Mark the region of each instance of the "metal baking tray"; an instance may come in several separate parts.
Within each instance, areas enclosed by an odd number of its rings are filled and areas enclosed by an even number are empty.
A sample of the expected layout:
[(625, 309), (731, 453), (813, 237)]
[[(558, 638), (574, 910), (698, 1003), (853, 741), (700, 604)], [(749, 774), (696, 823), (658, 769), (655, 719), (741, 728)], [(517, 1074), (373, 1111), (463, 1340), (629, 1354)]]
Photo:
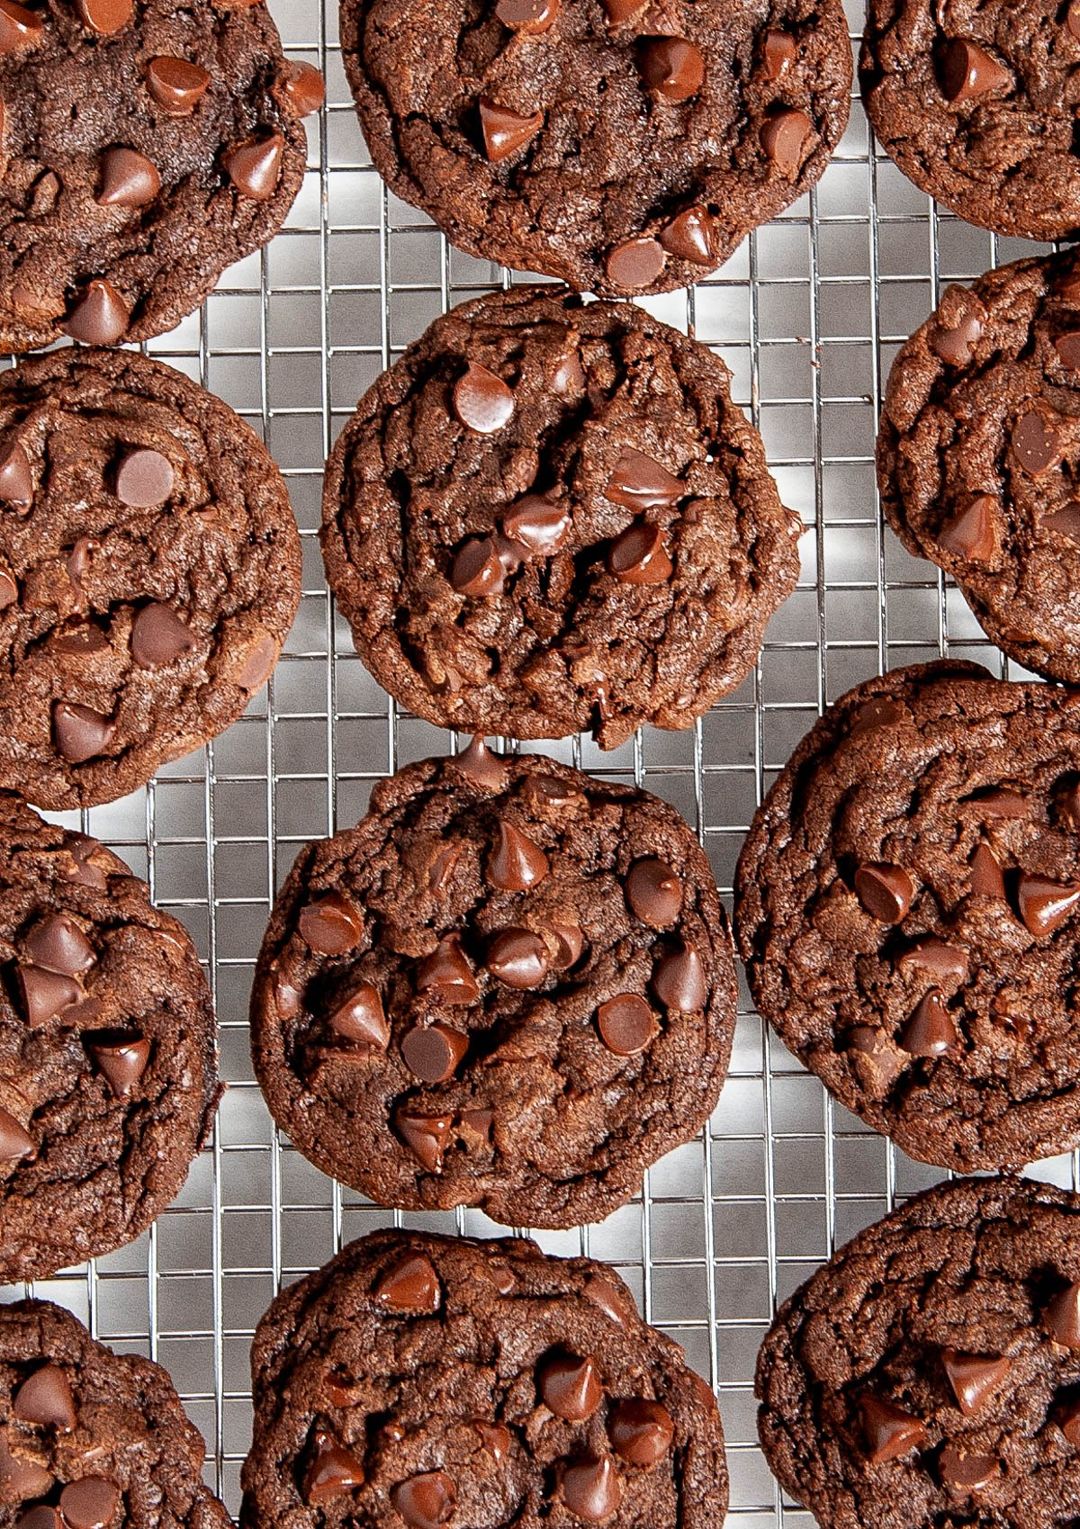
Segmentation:
[[(328, 597), (316, 538), (323, 458), (366, 387), (447, 306), (522, 277), (453, 251), (428, 220), (389, 194), (369, 162), (340, 62), (336, 0), (270, 0), (289, 53), (326, 70), (329, 106), (309, 123), (309, 174), (286, 228), (267, 249), (231, 269), (200, 312), (148, 348), (222, 396), (261, 432), (286, 476), (304, 541), (304, 599), (271, 687), (227, 733), (120, 803), (61, 819), (103, 838), (149, 879), (156, 901), (187, 924), (207, 965), (218, 1008), (225, 1093), (214, 1134), (175, 1205), (132, 1247), (24, 1290), (68, 1305), (114, 1348), (147, 1354), (167, 1367), (207, 1444), (207, 1477), (235, 1514), (250, 1427), (248, 1351), (255, 1324), (279, 1287), (328, 1259), (346, 1240), (389, 1222), (481, 1235), (496, 1229), (479, 1213), (409, 1216), (376, 1208), (317, 1172), (276, 1133), (250, 1068), (246, 1014), (250, 977), (271, 901), (301, 843), (361, 817), (373, 782), (408, 761), (449, 750), (449, 735), (400, 711), (365, 672)], [(715, 348), (733, 371), (733, 393), (761, 430), (782, 498), (804, 518), (801, 584), (774, 619), (753, 677), (685, 734), (646, 731), (610, 755), (585, 740), (539, 748), (600, 775), (637, 783), (675, 804), (701, 836), (728, 905), (735, 859), (757, 801), (826, 702), (879, 670), (949, 652), (977, 659), (1004, 675), (1021, 673), (987, 644), (959, 594), (928, 564), (910, 558), (879, 521), (872, 456), (881, 394), (893, 353), (953, 280), (966, 280), (1036, 247), (987, 235), (936, 209), (874, 147), (858, 100), (848, 132), (817, 190), (751, 237), (713, 278), (643, 306)], [(731, 1073), (707, 1132), (654, 1167), (636, 1201), (599, 1226), (538, 1237), (548, 1251), (607, 1259), (630, 1281), (647, 1318), (685, 1346), (691, 1362), (716, 1388), (728, 1437), (733, 1523), (740, 1529), (809, 1525), (810, 1516), (785, 1503), (757, 1447), (752, 1387), (755, 1355), (774, 1308), (841, 1242), (941, 1174), (913, 1163), (829, 1099), (755, 1016), (744, 989)], [(1077, 1187), (1076, 1154), (1039, 1165), (1038, 1176)], [(861, 4), (847, 0), (853, 43), (861, 30)]]

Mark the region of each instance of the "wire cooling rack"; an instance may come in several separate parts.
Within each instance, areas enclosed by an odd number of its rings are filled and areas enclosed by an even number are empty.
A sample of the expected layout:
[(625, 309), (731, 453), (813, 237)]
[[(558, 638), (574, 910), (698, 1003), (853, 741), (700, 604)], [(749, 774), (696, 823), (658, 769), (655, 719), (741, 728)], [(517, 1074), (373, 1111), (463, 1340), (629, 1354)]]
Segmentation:
[[(329, 107), (309, 125), (310, 170), (287, 227), (268, 249), (231, 269), (201, 312), (149, 348), (225, 398), (262, 433), (287, 479), (304, 540), (304, 601), (280, 666), (245, 718), (204, 750), (164, 770), (143, 793), (65, 820), (109, 842), (150, 882), (156, 902), (187, 924), (208, 967), (218, 1008), (225, 1093), (214, 1134), (176, 1204), (131, 1248), (26, 1290), (67, 1304), (113, 1347), (149, 1354), (167, 1367), (208, 1445), (207, 1477), (235, 1513), (250, 1422), (248, 1351), (256, 1322), (280, 1286), (328, 1259), (344, 1241), (391, 1221), (483, 1235), (495, 1229), (481, 1214), (404, 1216), (373, 1207), (317, 1172), (276, 1133), (250, 1069), (246, 1012), (251, 973), (272, 898), (301, 843), (361, 817), (373, 782), (405, 762), (451, 749), (449, 735), (398, 710), (364, 671), (327, 594), (317, 542), (322, 465), (331, 442), (374, 377), (446, 307), (511, 280), (509, 272), (451, 250), (431, 223), (389, 194), (370, 165), (340, 64), (335, 0), (270, 0), (289, 52), (326, 70)], [(882, 388), (895, 349), (927, 315), (947, 280), (967, 280), (1034, 247), (993, 238), (937, 211), (873, 146), (857, 100), (848, 133), (816, 192), (750, 238), (711, 281), (645, 303), (652, 313), (716, 348), (734, 372), (734, 394), (761, 430), (783, 499), (804, 517), (801, 585), (773, 620), (754, 676), (686, 734), (648, 731), (609, 755), (585, 740), (546, 749), (595, 773), (640, 784), (672, 802), (700, 833), (729, 906), (735, 859), (759, 797), (826, 702), (881, 669), (953, 651), (1011, 670), (986, 642), (958, 593), (881, 528), (872, 456)], [(731, 1073), (707, 1132), (654, 1167), (638, 1200), (597, 1227), (538, 1238), (548, 1251), (608, 1259), (632, 1284), (646, 1317), (677, 1340), (718, 1392), (728, 1439), (733, 1521), (742, 1529), (809, 1525), (809, 1516), (785, 1503), (757, 1448), (752, 1384), (755, 1355), (774, 1308), (843, 1240), (940, 1175), (910, 1161), (830, 1101), (755, 1016), (744, 991)], [(1074, 1157), (1040, 1165), (1039, 1176), (1075, 1185)], [(847, 0), (853, 40), (862, 24), (857, 0)]]

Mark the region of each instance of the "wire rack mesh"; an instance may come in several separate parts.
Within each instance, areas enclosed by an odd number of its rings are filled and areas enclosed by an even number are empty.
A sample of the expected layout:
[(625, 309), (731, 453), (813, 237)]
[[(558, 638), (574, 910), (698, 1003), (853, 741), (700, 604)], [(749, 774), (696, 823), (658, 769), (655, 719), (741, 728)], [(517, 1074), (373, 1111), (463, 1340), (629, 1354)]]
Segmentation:
[[(361, 817), (373, 782), (406, 762), (453, 748), (449, 735), (398, 710), (363, 669), (327, 593), (316, 539), (323, 459), (362, 391), (444, 309), (520, 277), (452, 250), (431, 223), (389, 194), (370, 164), (340, 64), (336, 0), (270, 0), (289, 54), (325, 69), (329, 104), (309, 128), (309, 173), (286, 228), (269, 248), (232, 268), (200, 312), (148, 348), (223, 397), (262, 433), (286, 477), (304, 541), (304, 594), (299, 617), (269, 689), (227, 733), (120, 803), (61, 819), (103, 838), (149, 880), (156, 901), (188, 925), (209, 971), (219, 1015), (224, 1097), (214, 1134), (175, 1205), (132, 1247), (24, 1290), (70, 1306), (105, 1343), (164, 1363), (207, 1442), (207, 1479), (235, 1513), (250, 1424), (248, 1352), (255, 1324), (279, 1287), (326, 1260), (348, 1239), (391, 1221), (483, 1236), (497, 1229), (479, 1213), (407, 1216), (378, 1209), (320, 1174), (276, 1133), (250, 1068), (246, 1012), (251, 974), (272, 898), (301, 843)], [(804, 518), (801, 584), (772, 622), (754, 675), (685, 734), (646, 732), (608, 755), (584, 739), (545, 749), (587, 770), (642, 785), (673, 803), (700, 834), (728, 905), (736, 857), (757, 801), (826, 702), (881, 669), (953, 651), (1010, 674), (955, 590), (881, 528), (872, 455), (882, 388), (895, 350), (937, 301), (941, 289), (1034, 248), (987, 235), (939, 211), (877, 151), (857, 99), (848, 132), (817, 190), (749, 239), (711, 280), (644, 303), (654, 314), (715, 348), (733, 370), (733, 393), (761, 430), (782, 498)], [(707, 1131), (651, 1169), (640, 1197), (602, 1225), (537, 1238), (548, 1251), (605, 1258), (628, 1279), (647, 1318), (680, 1342), (719, 1396), (729, 1448), (733, 1520), (743, 1529), (809, 1525), (809, 1516), (784, 1501), (757, 1447), (752, 1382), (756, 1353), (775, 1306), (847, 1237), (941, 1175), (911, 1161), (832, 1102), (755, 1016), (744, 987), (731, 1074)], [(1077, 1160), (1072, 1156), (1039, 1165), (1038, 1176), (1076, 1186)], [(859, 0), (847, 0), (853, 44), (862, 25)]]

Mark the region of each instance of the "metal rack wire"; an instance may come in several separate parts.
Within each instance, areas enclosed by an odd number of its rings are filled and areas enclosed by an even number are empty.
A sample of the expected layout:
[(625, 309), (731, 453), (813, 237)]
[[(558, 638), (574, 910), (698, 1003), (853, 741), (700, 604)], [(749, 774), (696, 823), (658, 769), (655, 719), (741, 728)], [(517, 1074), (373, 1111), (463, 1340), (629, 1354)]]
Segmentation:
[[(207, 1478), (234, 1511), (249, 1434), (248, 1350), (255, 1323), (280, 1285), (324, 1261), (346, 1240), (391, 1220), (483, 1235), (494, 1228), (478, 1213), (405, 1217), (376, 1209), (320, 1174), (276, 1134), (249, 1066), (246, 1009), (251, 972), (272, 897), (302, 842), (362, 816), (372, 782), (407, 761), (449, 749), (448, 735), (399, 711), (363, 670), (327, 595), (316, 538), (323, 457), (363, 389), (445, 307), (512, 279), (509, 273), (451, 250), (430, 223), (389, 195), (369, 163), (340, 63), (335, 0), (270, 0), (289, 52), (327, 71), (329, 106), (309, 128), (310, 170), (287, 228), (268, 249), (232, 269), (201, 312), (149, 348), (224, 397), (262, 432), (287, 479), (305, 544), (304, 600), (281, 666), (246, 718), (202, 752), (164, 770), (143, 793), (68, 820), (112, 844), (151, 884), (156, 901), (187, 923), (208, 966), (220, 1019), (223, 1076), (230, 1082), (213, 1137), (176, 1204), (133, 1247), (28, 1290), (70, 1306), (115, 1348), (146, 1353), (167, 1366), (208, 1445)], [(728, 902), (736, 854), (761, 794), (826, 701), (878, 670), (952, 650), (1011, 671), (984, 639), (956, 591), (882, 529), (875, 499), (873, 448), (882, 387), (895, 348), (927, 314), (948, 280), (966, 280), (1033, 247), (995, 239), (939, 212), (875, 151), (857, 101), (848, 133), (817, 191), (751, 238), (711, 281), (646, 303), (651, 312), (718, 349), (734, 372), (734, 393), (761, 429), (782, 496), (805, 520), (801, 585), (774, 620), (754, 676), (687, 734), (646, 733), (606, 756), (585, 740), (547, 749), (593, 772), (640, 783), (675, 804), (700, 833)], [(731, 1075), (707, 1133), (654, 1167), (638, 1200), (600, 1226), (539, 1238), (549, 1252), (586, 1252), (612, 1262), (632, 1284), (647, 1318), (679, 1340), (719, 1394), (729, 1446), (733, 1522), (746, 1529), (809, 1524), (809, 1516), (785, 1504), (756, 1446), (752, 1384), (755, 1355), (774, 1308), (838, 1243), (935, 1178), (831, 1102), (754, 1015), (744, 992)], [(1040, 1165), (1040, 1176), (1075, 1185), (1078, 1163), (1071, 1157)], [(853, 38), (862, 26), (860, 0), (847, 0)]]

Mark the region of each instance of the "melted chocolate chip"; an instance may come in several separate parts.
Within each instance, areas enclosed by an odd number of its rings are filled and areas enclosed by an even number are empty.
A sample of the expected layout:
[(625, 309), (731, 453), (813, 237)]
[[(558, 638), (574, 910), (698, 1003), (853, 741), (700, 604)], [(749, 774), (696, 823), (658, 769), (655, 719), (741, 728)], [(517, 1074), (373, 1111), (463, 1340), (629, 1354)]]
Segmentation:
[(656, 1017), (649, 1005), (640, 995), (623, 992), (600, 1004), (597, 1010), (597, 1023), (601, 1038), (609, 1051), (618, 1056), (632, 1056), (644, 1051), (655, 1037), (659, 1029)]
[(942, 1362), (948, 1380), (962, 1412), (968, 1416), (978, 1413), (1001, 1386), (1012, 1368), (1011, 1362), (1008, 1358), (967, 1354), (948, 1347), (942, 1354)]
[(572, 522), (568, 508), (541, 495), (529, 494), (518, 500), (502, 517), (502, 529), (506, 537), (525, 548), (529, 555), (548, 558), (563, 548), (569, 537)]
[(23, 446), (16, 441), (0, 452), (0, 500), (21, 509), (30, 507), (33, 499), (34, 485), (30, 461)]
[(86, 1037), (83, 1042), (96, 1067), (106, 1079), (115, 1098), (129, 1097), (144, 1074), (149, 1063), (151, 1048), (150, 1041), (136, 1032), (128, 1035), (112, 1033)]
[(968, 312), (960, 317), (953, 327), (938, 326), (932, 331), (929, 343), (931, 350), (941, 359), (952, 365), (965, 365), (972, 359), (973, 349), (983, 333), (983, 321), (973, 312)]
[(1080, 331), (1070, 331), (1058, 337), (1055, 341), (1055, 347), (1060, 363), (1068, 370), (1080, 370)]
[(350, 899), (335, 891), (330, 891), (304, 906), (298, 915), (298, 926), (300, 935), (314, 952), (325, 955), (339, 955), (354, 949), (363, 937), (364, 928), (361, 915)]
[(472, 1425), (478, 1434), (483, 1448), (492, 1455), (496, 1463), (501, 1465), (508, 1458), (513, 1440), (509, 1430), (503, 1425), (489, 1422), (483, 1419), (475, 1419)]
[(650, 1467), (656, 1464), (669, 1453), (674, 1437), (674, 1423), (666, 1408), (656, 1400), (636, 1399), (616, 1403), (609, 1413), (607, 1426), (613, 1449), (623, 1459), (635, 1466)]
[(648, 88), (669, 102), (680, 103), (694, 97), (701, 89), (705, 80), (705, 59), (700, 49), (692, 42), (676, 36), (659, 36), (643, 39), (639, 46), (639, 59), (642, 76)]
[(798, 173), (808, 144), (815, 134), (814, 126), (809, 116), (801, 110), (791, 108), (780, 111), (766, 118), (760, 130), (760, 141), (763, 149), (778, 171), (793, 180)]
[(377, 989), (371, 983), (361, 983), (345, 995), (331, 1012), (328, 1020), (331, 1030), (343, 1039), (355, 1044), (385, 1050), (389, 1044), (390, 1034), (381, 997)]
[(69, 977), (31, 965), (18, 965), (16, 971), (27, 1021), (31, 1028), (41, 1028), (69, 1008), (79, 1003), (84, 996), (82, 987)]
[(149, 92), (154, 101), (169, 115), (186, 116), (194, 112), (211, 83), (211, 76), (205, 69), (182, 58), (167, 55), (152, 58), (147, 65), (146, 78)]
[(859, 1402), (864, 1435), (868, 1448), (868, 1458), (872, 1464), (879, 1465), (901, 1458), (926, 1445), (929, 1437), (925, 1424), (910, 1413), (888, 1401), (866, 1395)]
[(512, 926), (497, 933), (489, 945), (486, 960), (487, 969), (504, 984), (514, 989), (527, 990), (540, 986), (546, 978), (550, 965), (544, 940), (530, 930)]
[[(32, 1157), (36, 1149), (34, 1140), (16, 1118), (8, 1111), (0, 1106), (0, 1163), (10, 1164)], [(2, 1461), (0, 1461), (0, 1484), (2, 1484)]]
[(947, 552), (966, 561), (988, 563), (994, 558), (997, 548), (998, 503), (992, 496), (981, 494), (972, 497), (964, 507), (942, 525), (937, 537), (940, 546)]
[(657, 929), (669, 927), (680, 914), (683, 900), (683, 888), (680, 880), (668, 863), (652, 855), (636, 860), (631, 867), (626, 880), (626, 893), (629, 904), (636, 916), (651, 927)]
[(485, 434), (496, 433), (508, 423), (514, 412), (514, 398), (512, 390), (505, 382), (486, 367), (477, 363), (469, 363), (465, 372), (454, 384), (452, 396), (454, 412), (461, 423), (476, 433)]
[(227, 176), (240, 196), (248, 200), (264, 202), (272, 199), (279, 184), (285, 146), (283, 134), (275, 133), (268, 136), (254, 136), (234, 145), (224, 153), (222, 163)]
[(130, 309), (112, 283), (104, 279), (94, 279), (82, 288), (71, 304), (66, 319), (60, 326), (63, 332), (77, 341), (92, 345), (112, 345), (125, 338), (130, 320)]
[(362, 1461), (322, 1429), (317, 1429), (314, 1436), (312, 1453), (304, 1482), (304, 1498), (309, 1505), (320, 1505), (342, 1496), (365, 1483), (365, 1474)]
[[(100, 35), (110, 35), (116, 33), (129, 23), (134, 13), (134, 0), (76, 0), (77, 8), (80, 19), (86, 27)], [(75, 1529), (83, 1529), (82, 1525)], [(84, 1528), (91, 1529), (91, 1525)]]
[(932, 987), (920, 1001), (912, 1016), (900, 1032), (899, 1041), (904, 1050), (913, 1056), (933, 1058), (943, 1055), (955, 1046), (959, 1039), (955, 1023), (940, 992)]
[(56, 1363), (46, 1363), (31, 1374), (16, 1391), (12, 1401), (12, 1414), (19, 1421), (38, 1426), (50, 1426), (65, 1432), (74, 1429), (77, 1419), (71, 1388), (65, 1373)]
[[(23, 1458), (12, 1453), (4, 1434), (0, 1431), (0, 1503), (23, 1502), (47, 1495), (52, 1490), (54, 1479), (50, 1471), (32, 1459)], [(2, 1137), (0, 1133), (0, 1161), (3, 1161)]]
[(939, 1457), (938, 1468), (943, 1484), (966, 1495), (984, 1490), (996, 1480), (1000, 1470), (999, 1462), (993, 1457), (981, 1454), (965, 1454), (958, 1445), (947, 1444)]
[(466, 1005), (474, 1003), (479, 996), (479, 989), (472, 968), (461, 947), (460, 937), (452, 933), (440, 940), (434, 952), (421, 961), (417, 970), (416, 983), (418, 991), (431, 994), (449, 1005)]
[(1068, 921), (1080, 902), (1080, 884), (1062, 884), (1038, 875), (1021, 873), (1017, 886), (1018, 907), (1024, 924), (1035, 937), (1042, 937), (1055, 932)]
[(1056, 467), (1061, 462), (1063, 447), (1058, 431), (1038, 410), (1029, 409), (1019, 417), (1011, 433), (1011, 447), (1018, 464), (1028, 475), (1039, 476)]
[(627, 239), (614, 247), (606, 255), (605, 270), (608, 278), (617, 286), (630, 291), (643, 289), (650, 286), (659, 278), (666, 264), (666, 252), (656, 239), (646, 234)]
[(44, 30), (42, 16), (14, 0), (0, 0), (0, 56), (36, 43)]
[(709, 268), (716, 264), (716, 220), (705, 206), (693, 205), (678, 214), (660, 230), (659, 241), (665, 251), (676, 258)]
[(776, 28), (767, 28), (762, 40), (762, 57), (767, 77), (775, 82), (786, 75), (797, 60), (798, 51), (796, 41), (791, 34)]
[(325, 102), (326, 92), (325, 81), (319, 70), (314, 66), (305, 62), (286, 60), (281, 67), (272, 92), (281, 107), (290, 117), (301, 118), (319, 111)]
[(955, 38), (945, 41), (936, 54), (937, 73), (942, 93), (950, 103), (961, 104), (1010, 87), (1012, 80), (1010, 73), (985, 49), (970, 39)]
[(100, 1476), (87, 1476), (65, 1486), (61, 1494), (59, 1505), (61, 1514), (69, 1529), (104, 1529), (113, 1522), (120, 1508), (120, 1492), (114, 1483)]
[(642, 585), (656, 585), (669, 582), (673, 572), (673, 563), (665, 546), (662, 528), (654, 523), (637, 522), (625, 530), (613, 541), (608, 554), (608, 569), (621, 582)]
[(80, 703), (54, 702), (52, 710), (53, 735), (58, 751), (67, 762), (74, 764), (83, 763), (104, 753), (111, 742), (115, 732), (115, 724), (106, 716)]
[(989, 846), (981, 842), (973, 851), (970, 861), (969, 884), (972, 894), (998, 899), (1005, 899), (1005, 886), (1002, 872), (997, 860)]
[(23, 945), (26, 954), (34, 965), (71, 977), (78, 977), (95, 965), (97, 957), (93, 947), (77, 923), (66, 914), (50, 914), (35, 923), (24, 938)]
[(390, 1494), (392, 1504), (409, 1529), (441, 1529), (453, 1516), (456, 1500), (456, 1490), (452, 1479), (442, 1470), (414, 1476), (392, 1488)]
[(446, 1082), (455, 1074), (468, 1049), (468, 1036), (444, 1024), (437, 1023), (429, 1026), (416, 1026), (403, 1037), (401, 1045), (403, 1059), (413, 1075), (429, 1085)]
[(453, 1122), (451, 1115), (425, 1116), (406, 1110), (399, 1112), (396, 1118), (397, 1131), (405, 1145), (426, 1170), (433, 1173), (440, 1173)]
[(652, 980), (653, 990), (667, 1009), (684, 1013), (692, 1013), (704, 1010), (709, 992), (703, 964), (697, 951), (691, 945), (684, 943), (661, 958), (654, 969)]
[(505, 26), (516, 32), (533, 35), (547, 31), (553, 24), (561, 8), (560, 0), (496, 0), (495, 15)]
[(169, 666), (194, 649), (196, 645), (194, 635), (185, 623), (168, 605), (155, 602), (142, 608), (135, 617), (131, 633), (131, 651), (134, 662), (141, 668), (152, 669)]
[(544, 114), (541, 110), (524, 116), (487, 98), (481, 98), (479, 105), (479, 114), (486, 156), (490, 163), (498, 163), (509, 157), (533, 139), (540, 130), (544, 121)]
[(969, 960), (967, 952), (936, 937), (930, 936), (919, 941), (901, 954), (897, 959), (897, 968), (903, 973), (924, 973), (939, 982), (963, 983), (966, 979), (969, 971)]
[(1080, 1351), (1080, 1283), (1072, 1283), (1051, 1300), (1043, 1314), (1043, 1324), (1054, 1341), (1068, 1349)]
[(487, 873), (490, 883), (496, 888), (516, 892), (529, 890), (538, 884), (550, 873), (550, 862), (542, 849), (523, 833), (512, 825), (500, 820), (497, 826), (498, 839), (495, 848), (488, 861)]
[(604, 489), (604, 497), (612, 502), (639, 512), (655, 508), (672, 507), (687, 494), (686, 484), (652, 457), (634, 447), (623, 447)]
[(617, 1512), (623, 1498), (623, 1485), (612, 1459), (606, 1456), (586, 1456), (568, 1463), (562, 1469), (560, 1488), (563, 1503), (572, 1514), (588, 1523), (600, 1523), (610, 1518)]
[(499, 549), (493, 537), (474, 537), (466, 541), (455, 555), (450, 565), (449, 580), (455, 592), (474, 598), (479, 598), (502, 593), (505, 585), (506, 570), (499, 555)]
[(592, 1416), (603, 1400), (603, 1389), (596, 1361), (591, 1357), (582, 1357), (563, 1351), (556, 1351), (547, 1355), (541, 1363), (538, 1373), (538, 1389), (545, 1406), (556, 1415), (568, 1421), (581, 1422)]
[(383, 1309), (405, 1314), (434, 1314), (441, 1306), (442, 1292), (437, 1273), (431, 1261), (423, 1254), (409, 1254), (402, 1258), (381, 1276), (373, 1291), (373, 1297)]
[(861, 905), (871, 916), (886, 924), (899, 924), (909, 911), (915, 895), (915, 885), (910, 875), (903, 867), (889, 863), (880, 862), (861, 865), (855, 873), (855, 890)]
[(474, 783), (493, 790), (501, 790), (506, 784), (508, 777), (507, 769), (502, 759), (486, 747), (482, 735), (476, 734), (464, 751), (453, 757), (452, 764)]

